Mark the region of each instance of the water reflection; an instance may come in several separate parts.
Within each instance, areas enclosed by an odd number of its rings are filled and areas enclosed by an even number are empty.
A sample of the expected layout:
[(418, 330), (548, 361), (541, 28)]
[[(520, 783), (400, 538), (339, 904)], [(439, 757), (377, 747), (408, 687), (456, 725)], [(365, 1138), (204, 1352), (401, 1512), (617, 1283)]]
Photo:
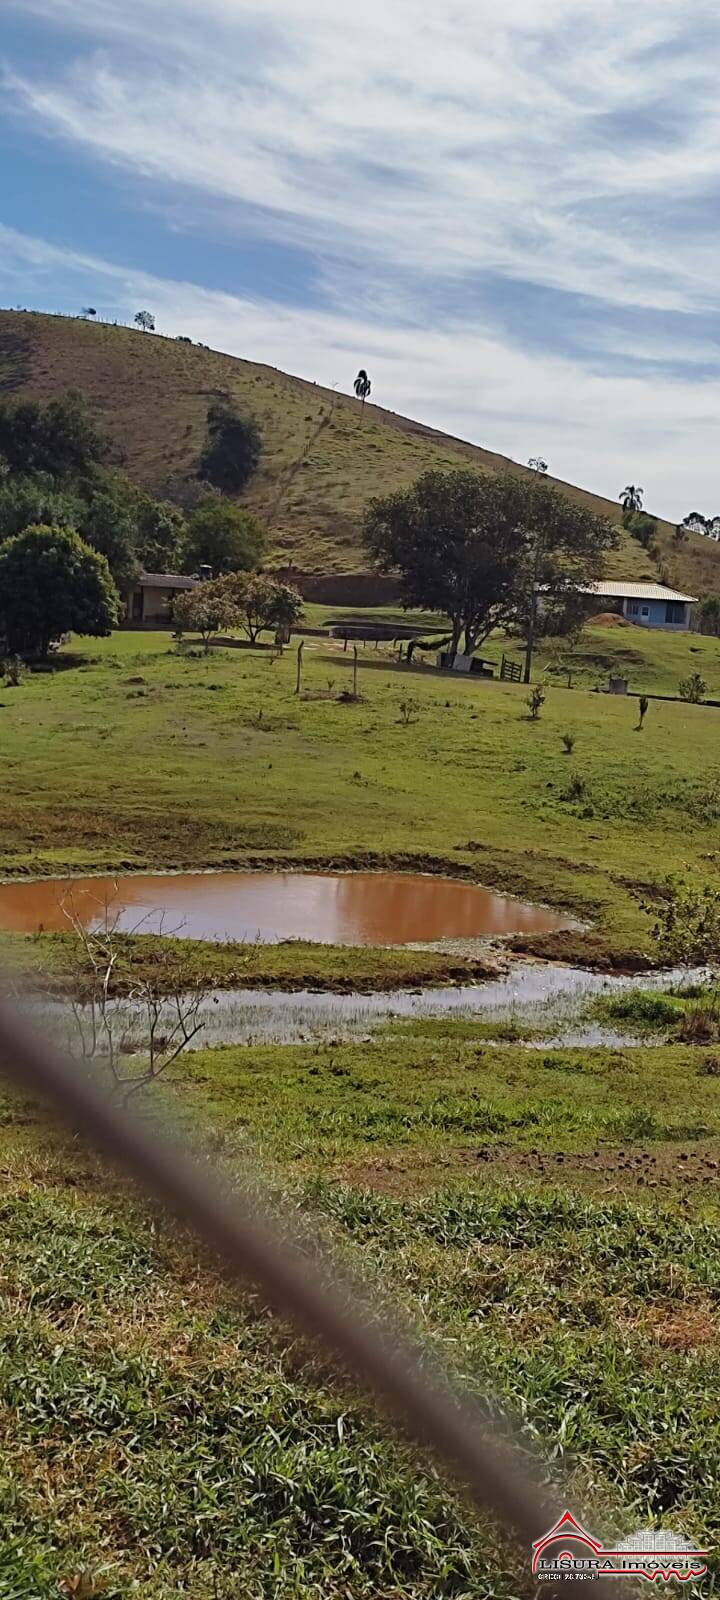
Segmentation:
[(568, 919), (548, 909), (506, 897), (472, 884), (429, 876), (373, 873), (323, 874), (231, 872), (74, 879), (0, 884), (0, 929), (28, 934), (67, 929), (66, 906), (86, 928), (101, 926), (109, 916), (122, 931), (161, 932), (204, 940), (257, 940), (269, 944), (296, 937), (323, 943), (358, 945), (402, 944), (558, 930), (570, 926)]

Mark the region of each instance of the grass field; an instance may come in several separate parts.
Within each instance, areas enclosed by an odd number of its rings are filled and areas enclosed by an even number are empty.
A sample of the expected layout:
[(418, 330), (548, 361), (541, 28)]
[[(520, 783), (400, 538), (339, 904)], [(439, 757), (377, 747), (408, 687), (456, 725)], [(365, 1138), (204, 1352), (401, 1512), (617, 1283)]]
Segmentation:
[[(670, 692), (680, 675), (698, 666), (720, 696), (720, 646), (716, 641), (651, 637), (640, 630), (588, 630), (572, 668), (578, 687), (569, 690), (558, 673), (544, 674), (548, 696), (539, 721), (530, 722), (523, 687), (396, 668), (382, 650), (360, 650), (360, 704), (342, 704), (335, 696), (350, 685), (351, 659), (338, 644), (312, 639), (306, 645), (303, 696), (295, 695), (295, 652), (273, 661), (269, 653), (218, 648), (208, 656), (178, 651), (169, 635), (128, 633), (72, 647), (52, 674), (32, 674), (19, 687), (3, 689), (0, 710), (4, 787), (0, 829), (0, 861), (4, 875), (280, 862), (419, 867), (461, 873), (565, 908), (593, 924), (589, 932), (547, 936), (543, 949), (580, 957), (637, 958), (649, 953), (649, 921), (639, 903), (666, 872), (677, 871), (702, 881), (716, 872), (719, 712), (709, 707), (652, 701), (643, 733), (636, 732), (637, 702), (591, 692), (612, 665), (624, 668), (638, 687)], [(561, 736), (569, 730), (577, 739), (571, 756), (565, 755)], [(406, 727), (400, 707), (408, 700), (415, 706)]]
[[(213, 1051), (187, 1060), (145, 1114), (173, 1120), (230, 1173), (262, 1163), (308, 1239), (324, 1238), (400, 1308), (472, 1390), (487, 1391), (521, 1418), (527, 1439), (544, 1450), (576, 1513), (606, 1539), (658, 1520), (711, 1545), (718, 1541), (718, 1208), (720, 1085), (703, 1050), (552, 1051), (546, 1055), (480, 1046), (470, 1027), (416, 1025), (388, 1030), (368, 1046)], [(49, 1600), (83, 1577), (83, 1594), (117, 1600), (141, 1594), (152, 1600), (317, 1600), (401, 1596), (406, 1600), (517, 1600), (534, 1594), (527, 1560), (509, 1549), (490, 1524), (477, 1524), (431, 1470), (395, 1441), (365, 1403), (248, 1294), (237, 1298), (179, 1230), (140, 1202), (79, 1145), (43, 1122), (27, 1099), (6, 1095), (0, 1108), (3, 1186), (2, 1335), (0, 1339), (0, 1591), (11, 1600)]]
[[(129, 476), (156, 493), (172, 495), (194, 477), (204, 442), (208, 404), (225, 394), (256, 416), (265, 440), (261, 466), (247, 493), (247, 503), (269, 523), (275, 560), (290, 561), (304, 571), (324, 573), (366, 571), (368, 563), (360, 541), (360, 527), (367, 498), (411, 484), (424, 469), (477, 468), (526, 470), (502, 456), (448, 436), (370, 404), (362, 411), (354, 399), (275, 369), (176, 341), (123, 328), (54, 316), (4, 311), (0, 313), (0, 393), (49, 399), (70, 387), (80, 389), (101, 417)], [(621, 549), (609, 559), (608, 576), (657, 579), (660, 563), (671, 583), (695, 595), (720, 592), (720, 547), (696, 535), (678, 546), (669, 523), (660, 523), (657, 556), (652, 559), (635, 539), (623, 537)], [(618, 505), (573, 485), (560, 485), (574, 497), (617, 521)]]
[[(591, 1015), (629, 1032), (669, 1031), (671, 1044), (580, 1050), (524, 1043), (520, 1023), (437, 1020), (394, 1023), (360, 1041), (229, 1047), (189, 1054), (140, 1103), (143, 1117), (175, 1129), (231, 1181), (261, 1173), (310, 1246), (328, 1241), (394, 1313), (401, 1311), (465, 1384), (510, 1411), (546, 1460), (550, 1491), (604, 1539), (661, 1523), (712, 1547), (719, 1543), (720, 1063), (716, 1024), (701, 1035), (692, 1006), (716, 1015), (708, 997), (656, 996), (649, 990), (591, 1002)], [(642, 903), (671, 869), (696, 882), (716, 882), (720, 710), (654, 700), (638, 734), (637, 702), (594, 692), (610, 671), (627, 672), (633, 688), (669, 694), (696, 668), (720, 699), (720, 643), (596, 627), (565, 657), (551, 644), (536, 661), (548, 697), (538, 722), (529, 721), (523, 687), (397, 668), (385, 648), (360, 648), (359, 703), (336, 699), (351, 684), (351, 655), (327, 639), (306, 638), (302, 696), (295, 695), (296, 652), (178, 649), (169, 634), (126, 634), (71, 645), (47, 672), (0, 691), (1, 875), (282, 863), (392, 866), (458, 873), (569, 909), (588, 927), (535, 942), (536, 950), (609, 964), (662, 963)], [(417, 1459), (338, 1373), (247, 1292), (232, 1293), (203, 1251), (22, 1094), (0, 1091), (0, 1594), (4, 1600), (179, 1600), (531, 1600), (530, 1560), (465, 1509), (427, 1461)], [(309, 945), (213, 947), (141, 937), (125, 946), (119, 986), (151, 973), (176, 981), (346, 989), (451, 980), (473, 971), (458, 958), (422, 951), (337, 950)], [(67, 939), (5, 939), (0, 958), (66, 979)], [(712, 1578), (689, 1592), (697, 1600), (720, 1581), (715, 1553)]]

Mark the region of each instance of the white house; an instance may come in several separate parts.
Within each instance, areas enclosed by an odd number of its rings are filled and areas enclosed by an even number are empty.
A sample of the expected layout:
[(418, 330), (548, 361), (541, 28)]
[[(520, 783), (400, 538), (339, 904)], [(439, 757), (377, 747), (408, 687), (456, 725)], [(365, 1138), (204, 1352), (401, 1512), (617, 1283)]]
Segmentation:
[(643, 626), (678, 631), (689, 630), (691, 620), (691, 608), (698, 599), (658, 583), (611, 580), (580, 588), (578, 592), (597, 599), (599, 609), (618, 611), (630, 622)]
[(125, 595), (126, 611), (126, 624), (130, 626), (170, 626), (172, 603), (178, 594), (197, 587), (200, 578), (171, 573), (156, 574), (142, 571), (134, 578)]

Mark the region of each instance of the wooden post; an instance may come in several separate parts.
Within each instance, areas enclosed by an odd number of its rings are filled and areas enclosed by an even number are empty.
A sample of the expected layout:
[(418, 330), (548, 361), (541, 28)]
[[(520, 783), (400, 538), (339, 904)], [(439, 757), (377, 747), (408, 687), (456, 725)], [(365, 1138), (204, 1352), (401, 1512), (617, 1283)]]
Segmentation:
[(301, 689), (304, 640), (299, 643), (297, 654), (297, 668), (296, 689), (295, 693), (299, 694)]
[(358, 664), (358, 652), (357, 645), (354, 645), (354, 652), (353, 677), (353, 694), (356, 699), (357, 697), (357, 686)]

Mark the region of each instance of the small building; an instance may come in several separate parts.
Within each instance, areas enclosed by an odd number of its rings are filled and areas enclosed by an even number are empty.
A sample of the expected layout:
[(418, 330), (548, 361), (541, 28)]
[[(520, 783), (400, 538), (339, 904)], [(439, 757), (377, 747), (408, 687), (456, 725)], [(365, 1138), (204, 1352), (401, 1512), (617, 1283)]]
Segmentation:
[(598, 601), (598, 610), (616, 611), (630, 622), (641, 626), (676, 631), (688, 630), (691, 625), (691, 609), (698, 599), (658, 583), (611, 580), (580, 588), (579, 592)]
[(450, 670), (461, 673), (479, 675), (492, 678), (494, 674), (493, 664), (478, 656), (461, 654), (458, 650), (454, 656), (450, 650), (441, 650), (436, 657), (436, 666), (442, 670)]
[(171, 622), (171, 609), (173, 600), (180, 594), (196, 587), (200, 578), (170, 573), (161, 574), (142, 572), (133, 580), (125, 596), (126, 605), (125, 626), (169, 626)]

